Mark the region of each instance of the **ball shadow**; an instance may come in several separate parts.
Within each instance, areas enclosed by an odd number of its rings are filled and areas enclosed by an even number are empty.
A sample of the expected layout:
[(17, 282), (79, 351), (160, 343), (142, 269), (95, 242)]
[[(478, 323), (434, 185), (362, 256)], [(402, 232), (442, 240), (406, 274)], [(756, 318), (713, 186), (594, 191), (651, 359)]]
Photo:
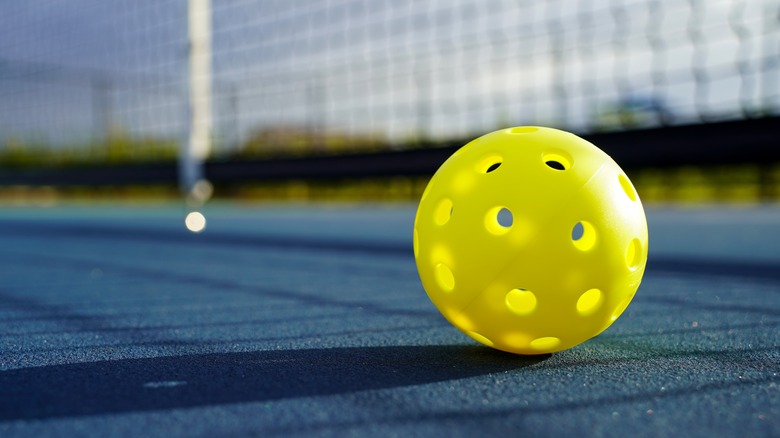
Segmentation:
[(477, 346), (397, 346), (227, 353), (103, 361), (19, 369), (0, 372), (0, 421), (37, 419), (170, 409), (348, 393), (358, 391), (409, 386), (485, 375), (530, 366), (551, 356), (517, 356)]

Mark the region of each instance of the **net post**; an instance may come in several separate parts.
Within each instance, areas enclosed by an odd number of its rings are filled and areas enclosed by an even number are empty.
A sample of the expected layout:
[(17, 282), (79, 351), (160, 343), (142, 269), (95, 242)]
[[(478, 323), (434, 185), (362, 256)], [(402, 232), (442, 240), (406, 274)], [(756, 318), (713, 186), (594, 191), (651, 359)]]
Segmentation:
[(211, 37), (211, 0), (188, 0), (188, 7), (188, 89), (187, 104), (188, 108), (187, 133), (179, 159), (179, 184), (189, 203), (199, 205), (205, 202), (209, 196), (202, 196), (198, 187), (208, 183), (204, 181), (203, 163), (210, 153), (212, 128)]

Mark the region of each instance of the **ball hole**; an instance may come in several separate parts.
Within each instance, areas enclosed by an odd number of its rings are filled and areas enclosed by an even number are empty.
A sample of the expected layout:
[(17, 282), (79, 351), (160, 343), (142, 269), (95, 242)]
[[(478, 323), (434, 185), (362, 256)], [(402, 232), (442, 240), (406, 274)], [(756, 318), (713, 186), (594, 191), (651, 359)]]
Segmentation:
[(495, 344), (494, 343), (486, 337), (476, 332), (472, 331), (468, 331), (467, 333), (470, 337), (483, 344), (491, 347)]
[(503, 227), (508, 228), (513, 225), (513, 216), (510, 210), (506, 208), (501, 208), (496, 215), (496, 219), (499, 225)]
[(572, 240), (576, 241), (580, 239), (582, 236), (584, 232), (584, 228), (581, 221), (576, 223), (572, 230)]
[(509, 129), (509, 133), (514, 134), (526, 134), (535, 132), (539, 130), (539, 128), (530, 126), (523, 126), (519, 127), (514, 127)]
[(597, 235), (595, 227), (587, 221), (578, 221), (571, 230), (571, 236), (572, 242), (576, 248), (582, 251), (587, 251), (591, 249), (596, 245)]
[(485, 216), (485, 227), (491, 234), (498, 235), (502, 235), (508, 232), (514, 224), (514, 218), (512, 212), (507, 208), (503, 206), (498, 206), (490, 209)]
[(633, 298), (633, 294), (629, 296), (620, 303), (613, 313), (610, 319), (613, 322), (626, 310)]
[(630, 241), (626, 251), (625, 258), (627, 266), (630, 270), (636, 270), (641, 263), (642, 259), (642, 245), (638, 238), (635, 238)]
[(463, 315), (460, 311), (455, 308), (449, 307), (451, 308), (444, 309), (443, 312), (445, 316), (454, 326), (463, 331), (468, 331), (475, 327), (473, 323), (467, 316)]
[(413, 231), (413, 251), (415, 258), (419, 258), (419, 234), (416, 228)]
[(521, 288), (517, 288), (508, 292), (505, 298), (505, 303), (508, 309), (513, 313), (519, 315), (529, 315), (536, 309), (537, 303), (537, 298), (531, 291)]
[(566, 153), (562, 151), (551, 151), (543, 154), (542, 160), (548, 167), (557, 171), (564, 171), (570, 168), (573, 163), (571, 157)]
[(578, 313), (583, 316), (588, 316), (593, 314), (600, 306), (603, 299), (603, 295), (601, 291), (595, 288), (587, 291), (581, 295), (577, 302), (576, 307)]
[(532, 340), (530, 344), (531, 349), (536, 350), (540, 352), (549, 352), (560, 344), (560, 339), (556, 337), (542, 337)]
[(621, 174), (618, 177), (621, 186), (624, 192), (628, 197), (632, 201), (637, 201), (638, 198), (636, 192), (631, 183), (625, 175)]
[(496, 171), (500, 167), (503, 162), (503, 158), (497, 154), (491, 154), (484, 157), (477, 162), (476, 169), (477, 172), (485, 174), (490, 173)]
[(545, 162), (547, 166), (556, 170), (566, 170), (566, 168), (561, 162), (554, 160), (549, 160)]
[(436, 281), (439, 286), (443, 291), (448, 292), (452, 291), (455, 286), (455, 281), (454, 276), (452, 272), (449, 267), (442, 263), (438, 263), (435, 267), (434, 273)]
[(445, 199), (440, 200), (435, 209), (434, 214), (434, 223), (439, 226), (445, 225), (450, 219), (452, 215), (453, 211), (453, 204), (452, 200), (448, 198), (443, 198)]

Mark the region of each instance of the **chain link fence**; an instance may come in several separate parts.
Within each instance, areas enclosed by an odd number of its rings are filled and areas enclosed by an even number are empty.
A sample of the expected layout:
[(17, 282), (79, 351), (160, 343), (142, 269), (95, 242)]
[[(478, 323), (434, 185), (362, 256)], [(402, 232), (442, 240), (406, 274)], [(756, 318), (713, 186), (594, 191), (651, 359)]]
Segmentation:
[[(773, 0), (553, 0), (542, 1), (476, 0), (321, 0), (279, 1), (239, 0), (212, 3), (214, 157), (412, 147), (421, 143), (468, 137), (509, 125), (544, 124), (582, 133), (769, 116), (780, 114), (780, 2)], [(67, 150), (76, 155), (145, 159), (170, 156), (184, 139), (187, 120), (187, 2), (167, 0), (68, 1), (32, 0), (4, 4), (0, 20), (0, 148), (6, 152), (32, 149)]]

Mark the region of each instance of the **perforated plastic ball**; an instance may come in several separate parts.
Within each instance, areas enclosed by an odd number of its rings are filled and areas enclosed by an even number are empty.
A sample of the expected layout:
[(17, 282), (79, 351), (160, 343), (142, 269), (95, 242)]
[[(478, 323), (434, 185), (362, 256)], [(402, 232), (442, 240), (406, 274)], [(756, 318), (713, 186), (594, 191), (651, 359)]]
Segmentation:
[(571, 348), (601, 333), (623, 313), (633, 298), (645, 270), (648, 241), (647, 223), (641, 202), (633, 186), (621, 168), (605, 153), (589, 142), (571, 133), (549, 128), (525, 126), (500, 130), (478, 138), (455, 152), (436, 172), (424, 192), (417, 211), (413, 238), (416, 263), (422, 283), (429, 297), (448, 321), (473, 339), (500, 350), (522, 354), (545, 354)]

